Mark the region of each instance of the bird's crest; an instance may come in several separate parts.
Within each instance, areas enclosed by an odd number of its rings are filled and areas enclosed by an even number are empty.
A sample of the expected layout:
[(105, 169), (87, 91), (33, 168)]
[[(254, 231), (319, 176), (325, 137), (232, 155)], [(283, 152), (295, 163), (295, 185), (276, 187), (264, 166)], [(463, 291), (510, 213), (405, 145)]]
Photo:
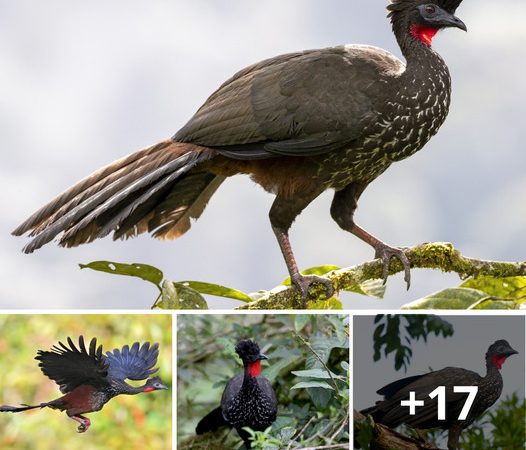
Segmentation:
[(249, 357), (258, 356), (260, 353), (260, 349), (257, 343), (251, 340), (241, 340), (236, 344), (235, 349), (236, 353), (240, 356), (241, 359), (252, 359)]
[(399, 12), (405, 11), (413, 7), (423, 4), (432, 3), (440, 7), (449, 13), (454, 14), (456, 10), (462, 1), (463, 0), (391, 0), (391, 1), (387, 8), (389, 12), (388, 17), (392, 18), (392, 16)]

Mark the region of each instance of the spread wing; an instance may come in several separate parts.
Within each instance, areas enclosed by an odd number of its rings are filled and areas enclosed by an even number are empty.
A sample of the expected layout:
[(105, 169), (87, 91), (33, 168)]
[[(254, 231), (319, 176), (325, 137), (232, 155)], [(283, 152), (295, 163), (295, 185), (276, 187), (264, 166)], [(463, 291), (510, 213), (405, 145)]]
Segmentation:
[(66, 393), (71, 391), (80, 385), (87, 384), (98, 386), (106, 384), (106, 377), (108, 373), (108, 365), (102, 353), (102, 344), (98, 348), (96, 338), (94, 338), (90, 341), (89, 348), (86, 349), (83, 336), (79, 336), (78, 349), (70, 337), (67, 338), (68, 346), (60, 342), (49, 351), (39, 350), (35, 359), (40, 361), (39, 366), (44, 374), (58, 384), (62, 393)]
[(157, 342), (151, 346), (149, 342), (143, 343), (141, 347), (137, 341), (130, 347), (126, 344), (121, 350), (115, 349), (111, 352), (106, 352), (106, 358), (109, 364), (108, 375), (113, 378), (136, 380), (142, 380), (147, 378), (159, 369), (152, 369), (156, 364), (159, 352)]
[(312, 156), (336, 149), (361, 136), (365, 129), (377, 116), (372, 100), (376, 91), (386, 79), (402, 69), (402, 63), (387, 52), (371, 51), (371, 47), (357, 46), (338, 47), (287, 54), (263, 61), (239, 72), (221, 86), (174, 137), (175, 141), (190, 142), (218, 149), (220, 153), (233, 158), (244, 159), (268, 158), (278, 155)]

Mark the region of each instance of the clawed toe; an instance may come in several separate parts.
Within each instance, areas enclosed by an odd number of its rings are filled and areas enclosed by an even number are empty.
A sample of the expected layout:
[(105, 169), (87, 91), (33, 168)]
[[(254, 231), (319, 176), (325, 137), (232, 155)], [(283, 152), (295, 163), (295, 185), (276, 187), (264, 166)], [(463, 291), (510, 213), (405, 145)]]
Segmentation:
[(301, 293), (304, 300), (308, 297), (308, 289), (310, 285), (315, 283), (319, 283), (324, 285), (326, 289), (326, 299), (332, 297), (334, 293), (334, 288), (331, 281), (329, 279), (313, 275), (303, 275), (299, 274), (291, 277), (293, 283), (297, 286)]
[(410, 262), (403, 250), (404, 249), (391, 247), (383, 243), (381, 243), (376, 249), (375, 257), (381, 259), (383, 264), (383, 281), (385, 285), (388, 277), (389, 272), (390, 260), (394, 257), (398, 259), (402, 264), (404, 268), (404, 280), (407, 284), (407, 288), (409, 291), (411, 279), (410, 268)]

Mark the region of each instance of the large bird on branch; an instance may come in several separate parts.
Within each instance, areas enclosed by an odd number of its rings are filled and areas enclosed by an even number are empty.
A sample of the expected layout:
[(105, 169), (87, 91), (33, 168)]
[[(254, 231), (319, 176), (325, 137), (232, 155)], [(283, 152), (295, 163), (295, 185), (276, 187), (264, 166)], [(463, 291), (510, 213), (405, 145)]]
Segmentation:
[[(92, 422), (82, 414), (101, 410), (106, 403), (117, 395), (134, 395), (145, 392), (168, 389), (158, 376), (149, 377), (158, 370), (153, 368), (156, 364), (159, 352), (157, 344), (151, 345), (147, 342), (141, 345), (136, 341), (130, 348), (127, 344), (122, 348), (103, 354), (101, 345), (97, 346), (97, 338), (92, 338), (87, 349), (83, 336), (79, 336), (78, 349), (71, 338), (67, 339), (68, 346), (60, 342), (49, 351), (39, 350), (35, 359), (39, 361), (39, 367), (46, 376), (57, 383), (63, 396), (54, 400), (34, 405), (10, 406), (6, 405), (0, 406), (0, 412), (10, 412), (15, 413), (38, 408), (48, 408), (66, 411), (67, 416), (79, 423), (77, 430), (81, 433), (87, 431)], [(148, 379), (145, 384), (135, 387), (126, 383), (125, 379), (136, 380)]]
[(306, 298), (310, 283), (319, 282), (326, 286), (328, 296), (334, 290), (328, 278), (300, 274), (289, 240), (289, 230), (296, 217), (327, 188), (335, 191), (330, 213), (340, 227), (371, 245), (383, 263), (385, 281), (392, 256), (403, 263), (408, 288), (410, 281), (410, 261), (400, 249), (391, 247), (356, 224), (354, 216), (358, 200), (365, 188), (394, 162), (407, 158), (422, 148), (438, 130), (447, 116), (450, 103), (451, 80), (446, 64), (432, 48), (432, 39), (439, 30), (452, 27), (466, 30), (464, 23), (453, 14), (462, 0), (392, 0), (388, 7), (392, 28), (406, 63), (381, 48), (361, 45), (349, 45), (290, 53), (265, 60), (241, 70), (219, 87), (189, 121), (172, 138), (127, 156), (102, 168), (70, 188), (32, 215), (13, 232), (16, 236), (28, 232), (34, 238), (23, 250), (30, 253), (59, 236), (59, 245), (73, 247), (113, 233), (113, 239), (128, 238), (147, 231), (158, 239), (175, 239), (189, 230), (191, 219), (199, 218), (211, 197), (225, 179), (236, 174), (246, 174), (276, 197), (268, 216), (293, 282)]
[[(450, 367), (420, 375), (412, 376), (395, 381), (379, 389), (377, 393), (384, 396), (384, 400), (380, 401), (374, 406), (361, 411), (363, 415), (369, 415), (377, 422), (392, 428), (405, 424), (417, 429), (441, 428), (448, 431), (448, 450), (457, 450), (461, 431), (469, 426), (499, 399), (504, 385), (500, 370), (508, 357), (517, 353), (506, 340), (498, 340), (490, 345), (485, 356), (486, 372), (484, 378), (475, 372), (462, 368)], [(473, 402), (465, 418), (460, 419), (467, 397), (466, 393), (455, 391), (455, 387), (477, 387), (477, 392)], [(439, 386), (445, 386), (445, 419), (439, 419), (439, 405), (438, 396), (430, 398), (430, 394)], [(415, 413), (411, 414), (410, 409), (402, 403), (411, 398), (411, 392), (415, 393), (413, 399), (424, 404), (415, 409)]]

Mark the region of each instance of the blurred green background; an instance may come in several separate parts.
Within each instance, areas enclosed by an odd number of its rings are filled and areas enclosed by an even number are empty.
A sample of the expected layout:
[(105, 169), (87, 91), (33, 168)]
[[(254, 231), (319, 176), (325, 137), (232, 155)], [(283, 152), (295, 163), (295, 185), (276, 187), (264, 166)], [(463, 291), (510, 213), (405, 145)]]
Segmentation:
[[(64, 341), (69, 335), (76, 343), (80, 334), (88, 341), (94, 336), (103, 347), (103, 351), (109, 351), (137, 341), (159, 342), (158, 374), (170, 390), (132, 396), (118, 396), (107, 403), (101, 411), (86, 415), (93, 423), (86, 433), (79, 434), (76, 430), (78, 424), (62, 412), (46, 408), (17, 413), (0, 413), (0, 449), (35, 450), (81, 449), (86, 450), (112, 449), (143, 450), (164, 450), (172, 448), (172, 337), (171, 316), (156, 314), (107, 314), (102, 315), (56, 314), (52, 315), (0, 315), (0, 405), (36, 404), (62, 396), (57, 385), (42, 374), (35, 358), (38, 349), (48, 350), (59, 341)], [(143, 382), (129, 382), (137, 385)]]
[[(196, 423), (206, 414), (219, 405), (223, 390), (230, 377), (243, 372), (242, 363), (233, 350), (237, 340), (249, 338), (255, 340), (270, 360), (262, 362), (262, 375), (270, 380), (276, 393), (278, 401), (278, 416), (266, 440), (252, 447), (258, 449), (290, 449), (347, 443), (349, 394), (348, 375), (349, 348), (348, 317), (343, 315), (325, 314), (321, 315), (255, 314), (251, 315), (178, 315), (177, 320), (177, 374), (178, 378), (177, 433), (178, 450), (195, 450), (236, 449), (242, 444), (235, 431), (228, 434), (225, 428), (217, 432), (195, 436)], [(329, 368), (336, 379), (332, 381), (324, 370)], [(323, 360), (324, 368), (317, 358)]]

